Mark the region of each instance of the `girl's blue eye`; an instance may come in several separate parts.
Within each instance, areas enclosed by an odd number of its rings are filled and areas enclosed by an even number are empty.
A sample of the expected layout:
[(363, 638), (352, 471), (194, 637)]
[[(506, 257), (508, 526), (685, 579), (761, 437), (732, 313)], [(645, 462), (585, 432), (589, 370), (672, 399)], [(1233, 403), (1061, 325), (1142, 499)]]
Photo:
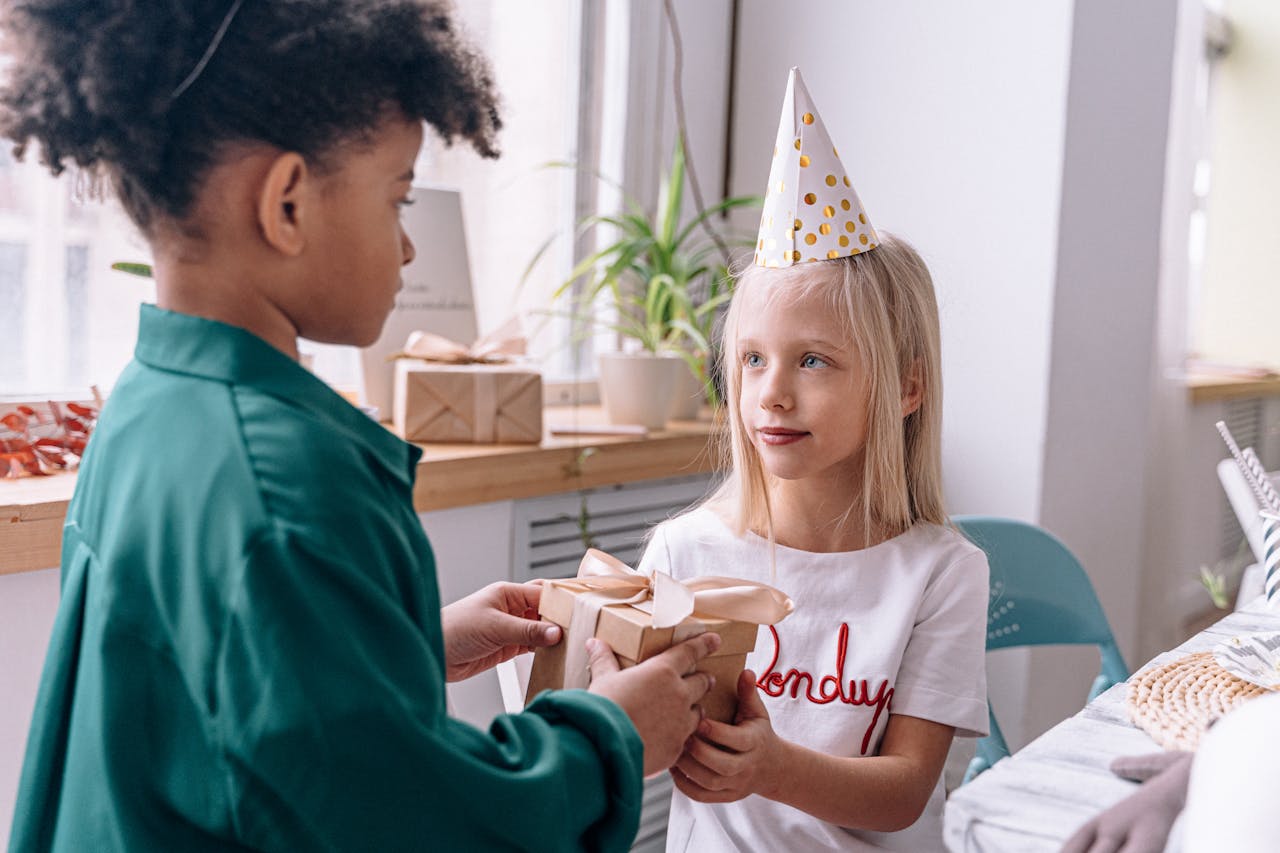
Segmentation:
[(763, 359), (758, 353), (749, 353), (744, 356), (744, 365), (748, 367), (759, 367), (763, 365)]
[(821, 367), (827, 366), (827, 362), (818, 356), (810, 354), (804, 357), (802, 361), (802, 366), (810, 368)]

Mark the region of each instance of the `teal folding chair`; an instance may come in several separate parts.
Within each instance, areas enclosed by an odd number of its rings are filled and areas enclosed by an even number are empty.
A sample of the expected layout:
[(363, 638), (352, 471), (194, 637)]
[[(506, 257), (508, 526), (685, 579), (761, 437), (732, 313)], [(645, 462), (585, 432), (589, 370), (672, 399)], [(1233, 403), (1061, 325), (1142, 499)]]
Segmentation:
[[(1130, 675), (1087, 574), (1068, 548), (1050, 533), (1033, 525), (1010, 519), (976, 516), (957, 516), (952, 521), (975, 544), (987, 553), (990, 569), (990, 595), (986, 650), (1028, 646), (1091, 644), (1099, 647), (1101, 667), (1088, 695), (1088, 701)], [(967, 782), (1010, 753), (1004, 738), (989, 705), (990, 734), (978, 741), (977, 750), (963, 780)]]

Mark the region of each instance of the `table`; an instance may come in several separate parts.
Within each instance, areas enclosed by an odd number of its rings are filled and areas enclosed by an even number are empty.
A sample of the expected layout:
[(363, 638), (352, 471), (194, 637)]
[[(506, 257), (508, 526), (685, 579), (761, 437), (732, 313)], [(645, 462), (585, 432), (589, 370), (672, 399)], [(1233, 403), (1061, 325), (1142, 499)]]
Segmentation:
[[(1081, 710), (949, 796), (944, 816), (944, 837), (948, 850), (990, 853), (1057, 852), (1078, 826), (1136, 790), (1137, 784), (1120, 779), (1110, 772), (1109, 765), (1114, 757), (1158, 751), (1159, 747), (1148, 735), (1130, 722), (1123, 705), (1128, 685), (1118, 683)], [(1163, 664), (1192, 653), (1211, 650), (1220, 641), (1243, 633), (1280, 631), (1280, 612), (1267, 611), (1261, 596), (1174, 649), (1157, 656), (1146, 666)]]
[[(551, 424), (591, 425), (605, 422), (600, 406), (546, 408), (545, 413), (546, 434), (541, 444), (424, 444), (413, 496), (416, 511), (422, 512), (554, 494), (611, 485), (708, 473), (719, 467), (711, 442), (721, 428), (709, 417), (694, 421), (671, 420), (665, 429), (644, 435), (551, 435)], [(0, 574), (45, 569), (59, 564), (63, 521), (76, 481), (74, 472), (49, 476), (0, 481)]]

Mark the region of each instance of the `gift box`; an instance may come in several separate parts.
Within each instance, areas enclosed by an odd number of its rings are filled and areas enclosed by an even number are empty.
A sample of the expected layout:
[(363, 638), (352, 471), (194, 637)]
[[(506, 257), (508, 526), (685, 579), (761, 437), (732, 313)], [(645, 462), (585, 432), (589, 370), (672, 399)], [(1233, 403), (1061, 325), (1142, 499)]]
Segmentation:
[(537, 371), (511, 364), (449, 364), (400, 358), (396, 364), (393, 413), (394, 428), (405, 440), (423, 442), (538, 443), (543, 435), (542, 419), (543, 401), (541, 376)]
[[(790, 612), (793, 604), (785, 595), (766, 585), (728, 578), (701, 578), (683, 585), (664, 574), (643, 576), (611, 557), (593, 549), (584, 557), (578, 578), (545, 582), (540, 596), (539, 613), (544, 620), (560, 625), (564, 635), (559, 645), (536, 649), (526, 697), (526, 704), (544, 690), (588, 686), (585, 643), (590, 635), (604, 641), (612, 650), (623, 668), (633, 666), (692, 636), (708, 631), (719, 634), (722, 642), (716, 653), (703, 659), (697, 668), (714, 676), (715, 684), (700, 703), (707, 717), (731, 723), (737, 708), (736, 685), (748, 655), (754, 648), (760, 624), (774, 624)], [(596, 597), (595, 607), (583, 607), (583, 599)]]

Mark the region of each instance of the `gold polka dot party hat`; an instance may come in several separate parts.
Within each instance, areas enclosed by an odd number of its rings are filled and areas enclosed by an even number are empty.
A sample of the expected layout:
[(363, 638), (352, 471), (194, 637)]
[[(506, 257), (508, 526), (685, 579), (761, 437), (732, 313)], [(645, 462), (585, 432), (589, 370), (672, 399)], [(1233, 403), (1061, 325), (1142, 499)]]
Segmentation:
[(791, 69), (783, 105), (755, 251), (755, 264), (767, 267), (788, 267), (796, 263), (856, 255), (875, 248), (879, 241), (797, 68)]

